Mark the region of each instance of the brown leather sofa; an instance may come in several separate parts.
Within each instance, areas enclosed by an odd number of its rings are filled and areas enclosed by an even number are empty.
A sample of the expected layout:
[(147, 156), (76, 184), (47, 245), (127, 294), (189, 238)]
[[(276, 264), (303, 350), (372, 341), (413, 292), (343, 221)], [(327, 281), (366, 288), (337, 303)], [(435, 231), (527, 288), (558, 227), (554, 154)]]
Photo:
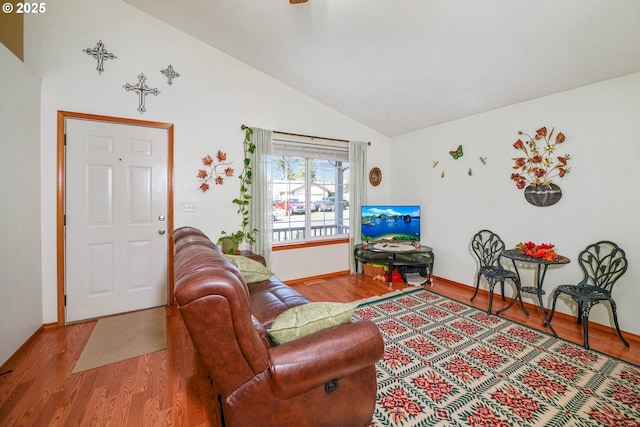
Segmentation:
[(214, 243), (197, 228), (184, 227), (173, 231), (174, 249), (175, 297), (190, 336), (211, 379), (221, 413), (221, 425), (229, 427), (240, 426), (254, 427), (261, 426), (364, 426), (370, 424), (376, 400), (376, 379), (375, 362), (382, 356), (384, 344), (377, 326), (368, 321), (353, 320), (274, 347), (265, 331), (277, 316), (289, 308), (309, 302), (305, 297), (273, 276), (268, 280), (247, 285), (237, 268), (229, 262)]

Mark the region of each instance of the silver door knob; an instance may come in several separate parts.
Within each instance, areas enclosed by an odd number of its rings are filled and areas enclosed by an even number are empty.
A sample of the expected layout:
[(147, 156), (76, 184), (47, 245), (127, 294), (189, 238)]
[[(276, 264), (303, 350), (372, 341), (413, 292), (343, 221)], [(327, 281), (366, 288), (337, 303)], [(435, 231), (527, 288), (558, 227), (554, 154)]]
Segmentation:
[(166, 233), (166, 230), (163, 228), (162, 228), (158, 230), (158, 232), (161, 236), (162, 235)]
[(159, 215), (158, 218), (159, 221), (163, 221), (165, 220), (165, 216), (163, 215)]

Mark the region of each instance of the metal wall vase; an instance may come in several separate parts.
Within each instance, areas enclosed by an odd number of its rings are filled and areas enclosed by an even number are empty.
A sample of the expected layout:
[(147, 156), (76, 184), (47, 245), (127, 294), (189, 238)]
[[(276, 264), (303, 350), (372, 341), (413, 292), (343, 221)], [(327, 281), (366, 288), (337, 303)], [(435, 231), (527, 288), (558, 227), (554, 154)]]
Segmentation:
[(556, 184), (550, 183), (550, 184), (535, 186), (530, 185), (525, 188), (524, 193), (525, 199), (532, 205), (540, 207), (544, 207), (553, 205), (561, 199), (562, 195), (561, 189)]

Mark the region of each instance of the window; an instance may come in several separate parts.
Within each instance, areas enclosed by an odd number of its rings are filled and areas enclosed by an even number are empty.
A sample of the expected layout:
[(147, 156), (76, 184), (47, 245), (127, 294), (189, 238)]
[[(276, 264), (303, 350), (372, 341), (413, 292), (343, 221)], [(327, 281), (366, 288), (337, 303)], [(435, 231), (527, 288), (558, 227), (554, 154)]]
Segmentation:
[(310, 138), (302, 138), (281, 140), (274, 134), (272, 155), (269, 160), (269, 169), (272, 192), (274, 221), (273, 226), (273, 243), (306, 241), (349, 236), (349, 176), (348, 147), (346, 143), (335, 141), (317, 142)]

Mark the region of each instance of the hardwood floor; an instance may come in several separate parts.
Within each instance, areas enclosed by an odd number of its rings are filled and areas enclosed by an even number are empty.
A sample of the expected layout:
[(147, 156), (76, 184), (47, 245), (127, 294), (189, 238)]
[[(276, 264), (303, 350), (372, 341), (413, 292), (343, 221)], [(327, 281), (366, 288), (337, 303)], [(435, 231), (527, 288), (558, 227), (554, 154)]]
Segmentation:
[(0, 377), (0, 426), (9, 426), (188, 426), (217, 427), (212, 418), (213, 409), (212, 391), (206, 374), (196, 361), (193, 346), (176, 307), (167, 307), (167, 349), (99, 368), (73, 374), (71, 373), (97, 321), (85, 322), (57, 328), (46, 329), (16, 358), (5, 363), (1, 372), (10, 371)]
[[(29, 344), (0, 368), (0, 426), (189, 426), (218, 427), (212, 415), (215, 409), (209, 382), (198, 361), (186, 329), (175, 307), (167, 307), (167, 327), (168, 349), (103, 367), (75, 374), (70, 374), (97, 322), (92, 321), (56, 328), (45, 329)], [(291, 285), (312, 301), (353, 301), (379, 295), (405, 288), (404, 284), (395, 283), (390, 287), (384, 282), (367, 277), (343, 275), (322, 280), (313, 280), (311, 284), (299, 283)], [(640, 366), (640, 339), (636, 336), (624, 335), (632, 346), (626, 349), (613, 331), (590, 328), (590, 342), (592, 348)], [(436, 278), (427, 289), (468, 304), (473, 290), (468, 287)], [(521, 323), (548, 332), (542, 325), (542, 314), (537, 306), (527, 305), (530, 316), (525, 316), (518, 306), (514, 305), (503, 316)], [(553, 325), (560, 337), (576, 342), (582, 343), (582, 331), (573, 318), (563, 315), (554, 318)], [(485, 310), (488, 304), (488, 295), (481, 292), (472, 305)], [(509, 302), (494, 297), (494, 310), (503, 307)]]

